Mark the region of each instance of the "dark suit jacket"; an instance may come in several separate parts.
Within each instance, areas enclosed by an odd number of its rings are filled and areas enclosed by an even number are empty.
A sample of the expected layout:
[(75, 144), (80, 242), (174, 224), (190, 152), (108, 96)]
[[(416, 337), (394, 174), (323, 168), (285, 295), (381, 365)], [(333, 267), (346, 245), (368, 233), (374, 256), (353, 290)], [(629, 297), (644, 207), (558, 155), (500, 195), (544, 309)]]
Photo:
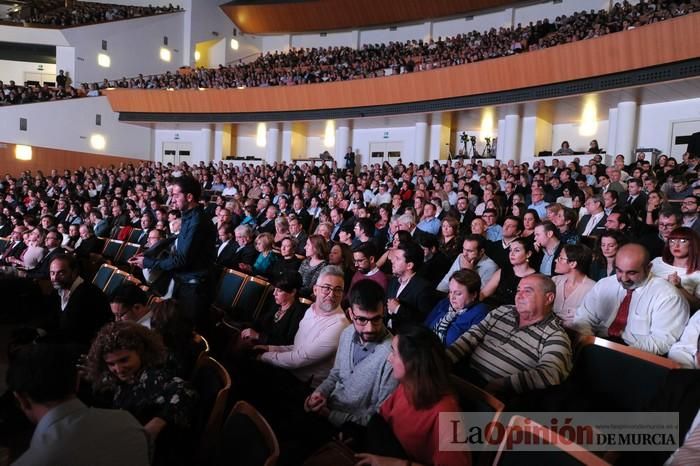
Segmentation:
[(257, 232), (258, 234), (266, 232), (274, 235), (276, 231), (275, 226), (275, 221), (271, 220), (265, 224), (266, 219), (258, 225)]
[(435, 295), (434, 290), (427, 281), (415, 274), (413, 277), (402, 291), (401, 295), (397, 298), (397, 292), (400, 285), (396, 277), (392, 277), (389, 282), (387, 290), (387, 299), (399, 299), (400, 306), (398, 312), (392, 315), (387, 312), (385, 316), (387, 323), (395, 334), (402, 325), (411, 324), (419, 324), (425, 321), (426, 316), (430, 313), (437, 301)]
[(0, 237), (8, 237), (11, 233), (13, 229), (13, 227), (10, 223), (6, 223), (5, 225), (0, 226)]
[[(691, 425), (700, 408), (700, 369), (678, 369), (669, 371), (666, 381), (646, 411), (667, 412), (679, 412), (679, 444), (682, 446)], [(642, 466), (661, 465), (670, 456), (671, 452), (646, 452), (623, 455), (622, 465), (638, 465)]]
[(0, 265), (8, 265), (6, 259), (11, 257), (15, 258), (19, 258), (24, 250), (28, 247), (23, 241), (19, 241), (21, 242), (15, 244), (10, 248), (5, 250), (0, 257)]
[[(604, 214), (600, 221), (595, 225), (590, 234), (590, 236), (600, 236), (605, 230), (605, 224), (607, 220), (607, 215)], [(582, 217), (577, 227), (577, 232), (579, 235), (583, 235), (591, 215), (587, 214)]]
[(49, 271), (50, 263), (56, 256), (67, 253), (62, 247), (58, 247), (51, 251), (46, 254), (35, 268), (27, 271), (27, 277), (37, 279), (49, 279)]
[(301, 255), (305, 255), (305, 247), (308, 237), (308, 235), (303, 231), (302, 230), (296, 238), (295, 238), (297, 242), (297, 246), (295, 250), (295, 253)]
[(233, 268), (238, 264), (233, 262), (237, 250), (239, 246), (237, 242), (232, 238), (217, 257), (214, 263), (219, 266), (229, 268)]
[(647, 197), (645, 193), (641, 193), (630, 203), (626, 203), (627, 199), (624, 199), (627, 210), (633, 218), (642, 218), (645, 216), (647, 204)]
[(251, 266), (255, 263), (258, 255), (254, 245), (251, 243), (244, 247), (239, 251), (234, 253), (232, 260), (233, 262), (233, 268), (237, 268), (238, 264), (241, 263), (247, 264)]
[(65, 310), (61, 311), (59, 294), (54, 290), (49, 299), (49, 313), (48, 320), (44, 328), (48, 333), (48, 337), (52, 340), (74, 343), (89, 346), (99, 329), (105, 324), (111, 321), (112, 317), (107, 296), (98, 288), (89, 282), (82, 282), (71, 295)]

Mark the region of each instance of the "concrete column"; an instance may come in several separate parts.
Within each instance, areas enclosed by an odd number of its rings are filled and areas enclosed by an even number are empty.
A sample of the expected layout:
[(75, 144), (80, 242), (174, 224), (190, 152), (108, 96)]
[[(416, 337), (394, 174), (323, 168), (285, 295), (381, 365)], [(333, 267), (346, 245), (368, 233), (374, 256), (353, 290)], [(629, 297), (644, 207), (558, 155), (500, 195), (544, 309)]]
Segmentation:
[(415, 142), (414, 163), (421, 164), (428, 161), (428, 127), (426, 115), (420, 115), (415, 124)]
[(293, 133), (292, 128), (292, 122), (284, 122), (282, 132), (281, 153), (281, 157), (283, 162), (291, 163), (292, 158), (292, 137)]
[(616, 141), (615, 144), (615, 154), (610, 155), (623, 154), (627, 163), (631, 163), (633, 159), (633, 153), (636, 143), (637, 111), (637, 106), (636, 102), (628, 102), (619, 103), (617, 109)]
[(203, 152), (201, 160), (207, 163), (214, 160), (214, 155), (213, 151), (214, 147), (213, 140), (213, 133), (211, 128), (207, 127), (201, 129), (202, 137), (202, 150)]
[(497, 150), (496, 155), (497, 159), (504, 160), (505, 146), (505, 119), (499, 119), (497, 129)]
[(449, 151), (451, 124), (451, 119), (448, 115), (438, 112), (431, 114), (430, 125), (430, 129), (428, 151), (428, 156), (430, 160), (443, 160), (447, 159)]
[(519, 151), (520, 147), (519, 140), (521, 121), (520, 115), (515, 114), (505, 115), (504, 141), (499, 140), (499, 146), (504, 145), (503, 160), (506, 161), (510, 160), (519, 161)]
[(266, 137), (265, 157), (268, 163), (272, 163), (281, 161), (280, 136), (279, 125), (275, 123), (268, 123), (268, 127)]
[[(350, 122), (347, 120), (336, 120), (335, 141), (335, 152), (333, 155), (338, 164), (338, 167), (345, 168), (345, 162), (344, 158), (348, 147), (351, 147), (352, 143), (351, 139)], [(359, 164), (358, 160), (355, 164)]]

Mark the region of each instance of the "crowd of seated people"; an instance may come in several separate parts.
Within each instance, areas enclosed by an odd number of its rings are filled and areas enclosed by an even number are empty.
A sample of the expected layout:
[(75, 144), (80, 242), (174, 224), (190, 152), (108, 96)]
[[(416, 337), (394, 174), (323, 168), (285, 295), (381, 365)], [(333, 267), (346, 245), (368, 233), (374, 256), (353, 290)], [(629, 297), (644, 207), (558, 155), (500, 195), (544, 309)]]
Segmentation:
[(1, 21), (24, 24), (31, 26), (35, 25), (50, 26), (62, 28), (134, 18), (181, 11), (180, 5), (174, 7), (171, 3), (167, 6), (144, 6), (126, 5), (67, 0), (34, 0), (19, 8), (9, 12), (7, 18), (0, 18)]
[[(427, 464), (469, 464), (469, 455), (439, 451), (438, 413), (459, 410), (446, 371), (451, 371), (508, 403), (533, 409), (547, 396), (537, 396), (562, 385), (574, 368), (576, 336), (595, 335), (652, 355), (667, 356), (687, 369), (697, 369), (700, 297), (700, 156), (686, 152), (681, 160), (663, 155), (652, 164), (640, 152), (629, 165), (621, 155), (608, 167), (596, 153), (586, 165), (549, 158), (521, 164), (474, 160), (362, 166), (353, 171), (328, 161), (233, 167), (225, 162), (171, 165), (154, 162), (4, 176), (0, 181), (0, 237), (9, 237), (0, 250), (3, 281), (51, 281), (43, 310), (31, 319), (36, 339), (45, 343), (70, 342), (88, 353), (86, 375), (97, 392), (85, 402), (130, 411), (152, 439), (181, 446), (193, 428), (186, 415), (196, 409), (197, 394), (184, 378), (192, 366), (188, 351), (177, 351), (195, 330), (211, 339), (238, 384), (231, 397), (249, 400), (265, 415), (285, 446), (286, 464), (298, 464), (334, 432), (351, 433), (362, 464), (390, 464), (396, 457)], [(81, 269), (86, 257), (100, 256), (95, 236), (122, 238), (136, 228), (141, 251), (129, 260), (130, 271), (169, 305), (163, 324), (163, 309), (152, 308), (137, 286), (106, 296)], [(274, 299), (252, 322), (241, 322), (238, 336), (224, 336), (215, 328), (220, 315), (209, 311), (222, 270), (231, 269), (270, 282)], [(379, 448), (376, 438), (395, 448)]]
[[(359, 79), (414, 72), (464, 64), (526, 52), (601, 36), (692, 13), (700, 9), (700, 2), (693, 0), (682, 3), (665, 1), (643, 2), (633, 5), (627, 2), (617, 3), (609, 10), (575, 12), (572, 16), (563, 15), (550, 22), (546, 19), (525, 25), (519, 24), (514, 28), (493, 28), (488, 31), (475, 31), (430, 41), (416, 40), (383, 44), (367, 44), (360, 48), (338, 47), (303, 49), (293, 49), (283, 52), (266, 53), (250, 63), (241, 63), (210, 69), (204, 68), (188, 69), (156, 75), (108, 80), (98, 83), (84, 83), (79, 88), (57, 84), (56, 88), (36, 86), (1, 86), (0, 105), (50, 101), (83, 96), (99, 95), (99, 90), (109, 88), (164, 89), (229, 88), (283, 86)], [(566, 141), (557, 154), (566, 156), (570, 150)], [(111, 10), (98, 3), (102, 15)], [(149, 14), (178, 10), (169, 7), (163, 11), (155, 10)], [(588, 151), (595, 154), (597, 145)], [(137, 7), (122, 7), (129, 11)]]

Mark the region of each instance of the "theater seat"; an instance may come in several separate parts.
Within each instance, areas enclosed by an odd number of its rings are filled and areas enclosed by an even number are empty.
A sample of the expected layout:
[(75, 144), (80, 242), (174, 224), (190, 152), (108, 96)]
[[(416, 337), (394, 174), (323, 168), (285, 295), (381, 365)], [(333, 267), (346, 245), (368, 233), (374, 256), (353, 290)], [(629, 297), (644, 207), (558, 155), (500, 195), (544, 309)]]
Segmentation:
[(576, 411), (643, 411), (663, 384), (670, 370), (679, 368), (678, 364), (672, 360), (593, 336), (581, 337), (577, 345), (577, 355), (572, 373), (567, 383), (567, 404), (561, 408)]
[(226, 406), (231, 386), (231, 377), (221, 364), (206, 353), (202, 353), (197, 362), (192, 375), (192, 384), (199, 394), (200, 406), (195, 424), (197, 431), (200, 436), (199, 459), (199, 464), (208, 464), (214, 449), (219, 439), (224, 420)]
[(220, 444), (215, 457), (214, 466), (221, 466), (235, 465), (240, 466), (275, 466), (279, 458), (280, 448), (276, 435), (264, 417), (251, 405), (244, 401), (239, 401), (233, 408), (227, 419), (223, 428)]

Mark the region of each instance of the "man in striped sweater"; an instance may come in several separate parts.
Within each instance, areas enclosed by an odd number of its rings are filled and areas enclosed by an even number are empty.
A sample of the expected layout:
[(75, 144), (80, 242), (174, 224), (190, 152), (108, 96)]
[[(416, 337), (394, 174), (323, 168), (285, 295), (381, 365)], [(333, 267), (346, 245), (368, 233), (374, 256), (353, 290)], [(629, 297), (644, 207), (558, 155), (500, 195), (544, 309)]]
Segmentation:
[(498, 392), (504, 395), (514, 395), (559, 384), (565, 380), (572, 368), (572, 351), (570, 341), (559, 319), (552, 311), (555, 294), (555, 286), (551, 279), (541, 274), (533, 274), (522, 279), (518, 286), (514, 306), (506, 305), (493, 310), (478, 324), (472, 327), (448, 348), (448, 355), (454, 363), (467, 358), (467, 378), (491, 392)]

